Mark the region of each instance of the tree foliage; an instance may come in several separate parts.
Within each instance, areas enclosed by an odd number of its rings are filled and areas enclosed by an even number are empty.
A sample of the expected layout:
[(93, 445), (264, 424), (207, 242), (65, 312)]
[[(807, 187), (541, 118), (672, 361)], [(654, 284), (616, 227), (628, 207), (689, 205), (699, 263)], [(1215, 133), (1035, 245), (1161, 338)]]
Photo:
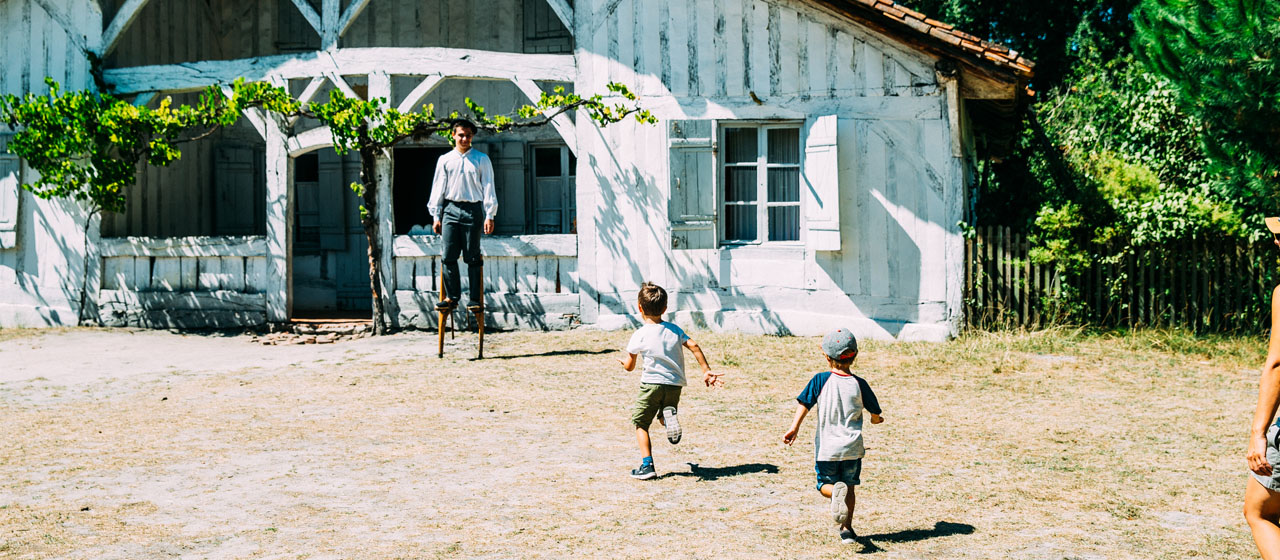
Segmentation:
[(1175, 86), (1182, 109), (1200, 121), (1203, 143), (1214, 173), (1220, 177), (1225, 191), (1251, 212), (1276, 212), (1275, 196), (1280, 194), (1280, 2), (1269, 0), (1145, 0), (1133, 15), (1137, 30), (1134, 40), (1135, 52), (1150, 70)]

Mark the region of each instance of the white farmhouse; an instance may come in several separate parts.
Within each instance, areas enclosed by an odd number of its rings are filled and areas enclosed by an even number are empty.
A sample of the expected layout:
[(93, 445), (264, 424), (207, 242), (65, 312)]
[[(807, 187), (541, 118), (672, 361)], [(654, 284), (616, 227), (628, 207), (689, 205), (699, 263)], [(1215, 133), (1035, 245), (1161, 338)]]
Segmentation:
[[(590, 96), (614, 81), (630, 84), (661, 121), (656, 127), (628, 121), (602, 129), (580, 114), (533, 132), (479, 138), (476, 145), (496, 162), (500, 203), (497, 234), (484, 240), (490, 325), (559, 329), (578, 322), (612, 328), (636, 323), (635, 294), (642, 281), (654, 281), (671, 291), (671, 315), (683, 325), (748, 332), (816, 334), (842, 324), (869, 338), (942, 339), (957, 332), (965, 261), (961, 231), (975, 161), (1001, 152), (1015, 131), (1032, 64), (1011, 52), (884, 0), (0, 0), (0, 94), (44, 93), (46, 75), (70, 89), (103, 88), (138, 105), (190, 101), (200, 89), (243, 77), (287, 86), (300, 100), (326, 99), (332, 89), (410, 110), (430, 102), (443, 114), (471, 97), (494, 113), (507, 112), (557, 85)], [(305, 119), (289, 122), (254, 113), (231, 128), (183, 146), (183, 159), (169, 168), (140, 170), (125, 212), (92, 220), (72, 201), (41, 201), (16, 187), (33, 173), (0, 142), (0, 326), (74, 324), (81, 313), (110, 325), (229, 327), (282, 323), (303, 316), (367, 312), (371, 307), (366, 241), (358, 223), (359, 201), (347, 186), (358, 177), (359, 156), (335, 154), (328, 131)], [(372, 211), (383, 223), (390, 324), (433, 329), (440, 247), (429, 231), (425, 207), (434, 160), (449, 147), (441, 140), (404, 144), (375, 165), (387, 188)]]

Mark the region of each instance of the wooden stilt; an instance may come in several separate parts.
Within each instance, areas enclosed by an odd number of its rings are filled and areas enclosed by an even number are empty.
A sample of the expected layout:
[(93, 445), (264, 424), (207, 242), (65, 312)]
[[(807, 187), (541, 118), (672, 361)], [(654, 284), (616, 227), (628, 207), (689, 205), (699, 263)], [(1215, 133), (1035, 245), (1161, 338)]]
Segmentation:
[[(443, 309), (439, 311), (438, 330), (438, 357), (443, 359), (444, 341), (444, 334), (447, 327), (447, 320), (448, 316), (447, 311)], [(444, 301), (446, 297), (443, 278), (443, 266), (441, 266), (441, 272), (438, 287), (440, 301)]]
[[(483, 359), (484, 337), (484, 331), (485, 323), (484, 310), (481, 309), (474, 314), (478, 325), (478, 348), (477, 359)], [(484, 291), (483, 288), (483, 265), (480, 265), (481, 274), (477, 275), (482, 279), (481, 293), (482, 293), (482, 304)]]

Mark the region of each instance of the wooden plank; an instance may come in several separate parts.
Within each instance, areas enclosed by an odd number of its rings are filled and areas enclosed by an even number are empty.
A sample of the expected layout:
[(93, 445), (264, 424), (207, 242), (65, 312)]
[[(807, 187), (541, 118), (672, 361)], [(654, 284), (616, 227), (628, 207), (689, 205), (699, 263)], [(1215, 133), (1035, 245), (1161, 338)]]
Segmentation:
[(438, 261), (434, 258), (404, 258), (414, 263), (414, 269), (412, 273), (412, 289), (420, 292), (433, 291), (437, 290), (437, 281), (438, 273), (437, 269)]
[(213, 291), (222, 289), (220, 282), (221, 281), (222, 261), (221, 257), (202, 257), (198, 259), (197, 278), (197, 291)]
[(152, 289), (159, 291), (181, 291), (181, 265), (180, 258), (176, 257), (163, 257), (161, 258), (156, 258), (152, 273), (152, 278), (151, 283)]
[(244, 257), (265, 255), (267, 251), (265, 238), (261, 236), (235, 236), (213, 237), (196, 236), (163, 238), (141, 237), (106, 238), (101, 240), (102, 257), (130, 256), (171, 257), (218, 256), (235, 256)]
[(103, 263), (102, 290), (109, 290), (128, 289), (130, 282), (125, 270), (125, 265), (127, 260), (129, 272), (131, 276), (132, 266), (132, 259), (120, 258), (104, 258)]
[[(577, 236), (573, 234), (558, 234), (556, 235), (527, 235), (503, 237), (486, 236), (481, 239), (481, 252), (487, 257), (517, 257), (550, 256), (577, 257)], [(441, 236), (433, 235), (418, 236), (401, 235), (395, 236), (394, 245), (395, 257), (411, 256), (436, 256), (442, 254)]]
[(556, 277), (558, 269), (558, 258), (552, 257), (535, 258), (536, 266), (536, 282), (535, 291), (538, 293), (556, 293)]
[(337, 49), (318, 58), (311, 54), (278, 55), (230, 60), (209, 60), (178, 64), (104, 69), (104, 79), (119, 96), (147, 91), (183, 92), (200, 90), (210, 85), (232, 82), (240, 76), (251, 82), (274, 77), (285, 80), (307, 78), (330, 74), (339, 75), (364, 75), (394, 67), (399, 75), (438, 75), (449, 77), (504, 80), (525, 79), (545, 81), (573, 82), (578, 74), (573, 55), (504, 53), (467, 49), (431, 47), (413, 48), (389, 48), (353, 48)]
[(261, 294), (246, 294), (228, 291), (184, 292), (137, 292), (125, 290), (102, 290), (99, 295), (100, 302), (107, 304), (117, 304), (130, 308), (145, 310), (187, 310), (210, 311), (230, 310), (249, 311), (265, 311), (265, 296)]
[(537, 281), (538, 267), (536, 258), (522, 258), (518, 259), (514, 259), (515, 269), (515, 291), (523, 293), (536, 293), (538, 289)]
[(717, 48), (722, 60), (718, 60), (718, 66), (724, 85), (722, 96), (739, 97), (746, 95), (746, 73), (743, 28), (743, 0), (725, 0), (716, 4), (719, 15), (723, 20), (723, 43)]
[(244, 291), (247, 293), (265, 293), (267, 289), (267, 261), (266, 257), (248, 257), (244, 259), (245, 267), (245, 271), (244, 275), (245, 281)]
[(723, 90), (720, 77), (724, 72), (724, 67), (716, 65), (722, 52), (716, 48), (714, 34), (717, 22), (716, 17), (715, 2), (692, 2), (690, 6), (690, 32), (689, 43), (690, 62), (689, 66), (690, 90), (695, 95), (707, 97), (714, 95)]
[(415, 279), (413, 270), (414, 268), (414, 259), (411, 257), (400, 257), (394, 259), (396, 269), (395, 272), (395, 286), (396, 290), (409, 290), (413, 289)]
[(671, 77), (666, 83), (671, 94), (677, 97), (682, 97), (690, 94), (689, 90), (690, 80), (689, 74), (690, 60), (689, 45), (690, 27), (697, 24), (691, 21), (689, 11), (691, 6), (686, 2), (663, 2), (669, 12), (668, 27), (669, 39), (666, 46), (670, 64), (669, 68), (664, 69), (664, 74)]
[(221, 269), (219, 277), (219, 284), (222, 290), (241, 292), (245, 290), (245, 258), (241, 257), (220, 257), (221, 261)]

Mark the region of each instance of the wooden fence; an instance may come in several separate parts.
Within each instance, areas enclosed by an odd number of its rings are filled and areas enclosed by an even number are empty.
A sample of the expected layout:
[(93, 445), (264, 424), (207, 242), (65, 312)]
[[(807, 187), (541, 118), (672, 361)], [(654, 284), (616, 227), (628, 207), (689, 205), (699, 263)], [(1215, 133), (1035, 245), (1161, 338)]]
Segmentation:
[(1257, 243), (1235, 240), (1198, 240), (1135, 248), (1118, 241), (1095, 247), (1091, 259), (1077, 273), (1060, 273), (1054, 263), (1035, 264), (1027, 257), (1031, 247), (1025, 235), (1011, 232), (1008, 227), (981, 227), (966, 243), (965, 314), (969, 328), (1027, 327), (1036, 328), (1066, 323), (1116, 327), (1179, 327), (1201, 332), (1262, 332), (1268, 326), (1271, 289), (1280, 281), (1280, 252), (1269, 240)]

